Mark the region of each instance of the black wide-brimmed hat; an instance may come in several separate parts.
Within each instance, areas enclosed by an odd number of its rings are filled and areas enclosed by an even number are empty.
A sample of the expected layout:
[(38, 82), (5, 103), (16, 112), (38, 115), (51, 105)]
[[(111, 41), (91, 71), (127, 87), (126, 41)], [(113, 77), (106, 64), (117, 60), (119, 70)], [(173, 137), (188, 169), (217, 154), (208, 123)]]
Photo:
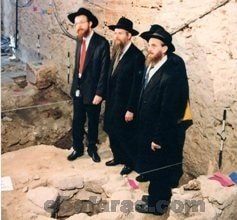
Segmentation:
[(149, 31), (144, 32), (139, 36), (141, 37), (147, 41), (149, 41), (150, 38), (156, 38), (164, 42), (164, 44), (168, 46), (168, 51), (171, 52), (175, 51), (175, 48), (173, 44), (172, 43), (172, 38), (171, 34), (166, 31), (163, 27), (157, 24), (153, 25), (152, 25)]
[(98, 18), (97, 20), (96, 16), (93, 15), (92, 12), (85, 8), (79, 8), (77, 12), (72, 13), (67, 16), (70, 21), (74, 24), (74, 21), (75, 17), (82, 15), (85, 15), (88, 19), (88, 20), (92, 22), (92, 28), (95, 28), (98, 24)]
[(133, 22), (130, 20), (124, 17), (121, 17), (117, 23), (116, 25), (110, 25), (108, 26), (110, 30), (114, 30), (113, 31), (117, 28), (119, 29), (123, 29), (131, 33), (133, 37), (134, 36), (135, 36), (139, 34), (139, 32), (133, 29)]

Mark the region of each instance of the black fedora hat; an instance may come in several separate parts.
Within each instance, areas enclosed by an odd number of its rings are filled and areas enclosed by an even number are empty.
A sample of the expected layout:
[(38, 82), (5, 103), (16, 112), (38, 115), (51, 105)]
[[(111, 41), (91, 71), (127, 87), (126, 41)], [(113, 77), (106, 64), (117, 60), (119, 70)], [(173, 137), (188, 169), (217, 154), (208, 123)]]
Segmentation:
[(92, 28), (95, 28), (98, 24), (98, 18), (97, 20), (96, 16), (93, 15), (92, 12), (85, 8), (79, 8), (77, 12), (72, 13), (67, 16), (70, 21), (74, 24), (74, 21), (75, 17), (82, 15), (85, 15), (88, 19), (88, 20), (92, 22)]
[(151, 25), (151, 27), (149, 31), (144, 32), (139, 36), (141, 37), (147, 41), (149, 41), (150, 38), (156, 38), (162, 41), (166, 45), (169, 47), (168, 51), (171, 52), (175, 51), (175, 48), (173, 44), (172, 43), (172, 38), (171, 34), (170, 34), (161, 26), (157, 24), (153, 24), (155, 25)]
[(139, 34), (139, 32), (133, 29), (133, 22), (130, 20), (124, 17), (121, 17), (117, 23), (116, 25), (110, 25), (108, 26), (110, 30), (113, 30), (113, 32), (116, 28), (123, 29), (131, 33), (133, 37), (134, 36), (135, 36)]

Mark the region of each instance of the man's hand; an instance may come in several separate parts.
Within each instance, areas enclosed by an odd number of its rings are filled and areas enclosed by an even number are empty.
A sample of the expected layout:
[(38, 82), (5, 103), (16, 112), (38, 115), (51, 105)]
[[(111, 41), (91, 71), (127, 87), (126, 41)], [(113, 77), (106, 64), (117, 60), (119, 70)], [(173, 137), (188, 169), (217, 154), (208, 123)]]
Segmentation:
[(97, 95), (95, 95), (95, 96), (92, 103), (93, 105), (97, 105), (101, 103), (102, 99), (102, 97)]
[(129, 111), (127, 111), (125, 115), (125, 121), (128, 122), (133, 120), (134, 115), (135, 114)]
[(161, 146), (153, 142), (151, 144), (151, 149), (154, 151), (161, 149)]

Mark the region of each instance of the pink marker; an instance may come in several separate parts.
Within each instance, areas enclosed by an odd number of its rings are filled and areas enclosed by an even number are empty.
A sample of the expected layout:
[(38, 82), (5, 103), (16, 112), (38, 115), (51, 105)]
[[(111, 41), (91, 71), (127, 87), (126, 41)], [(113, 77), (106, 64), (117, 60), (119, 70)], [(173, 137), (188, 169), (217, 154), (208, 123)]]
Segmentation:
[(138, 183), (134, 180), (127, 177), (128, 182), (132, 189), (138, 189), (139, 188)]

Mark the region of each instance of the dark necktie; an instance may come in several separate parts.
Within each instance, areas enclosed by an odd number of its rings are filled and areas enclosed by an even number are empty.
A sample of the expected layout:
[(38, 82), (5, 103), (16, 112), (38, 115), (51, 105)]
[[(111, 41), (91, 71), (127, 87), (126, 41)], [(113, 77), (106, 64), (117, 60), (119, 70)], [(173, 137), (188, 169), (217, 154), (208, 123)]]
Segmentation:
[(146, 74), (144, 84), (144, 88), (146, 88), (147, 84), (148, 84), (151, 71), (154, 67), (155, 66), (151, 66), (147, 73)]
[(81, 75), (83, 72), (85, 62), (86, 54), (86, 41), (83, 39), (81, 47), (80, 59), (80, 63), (79, 72)]
[(121, 51), (120, 53), (118, 53), (115, 59), (113, 66), (112, 74), (113, 74), (120, 60), (122, 53)]

